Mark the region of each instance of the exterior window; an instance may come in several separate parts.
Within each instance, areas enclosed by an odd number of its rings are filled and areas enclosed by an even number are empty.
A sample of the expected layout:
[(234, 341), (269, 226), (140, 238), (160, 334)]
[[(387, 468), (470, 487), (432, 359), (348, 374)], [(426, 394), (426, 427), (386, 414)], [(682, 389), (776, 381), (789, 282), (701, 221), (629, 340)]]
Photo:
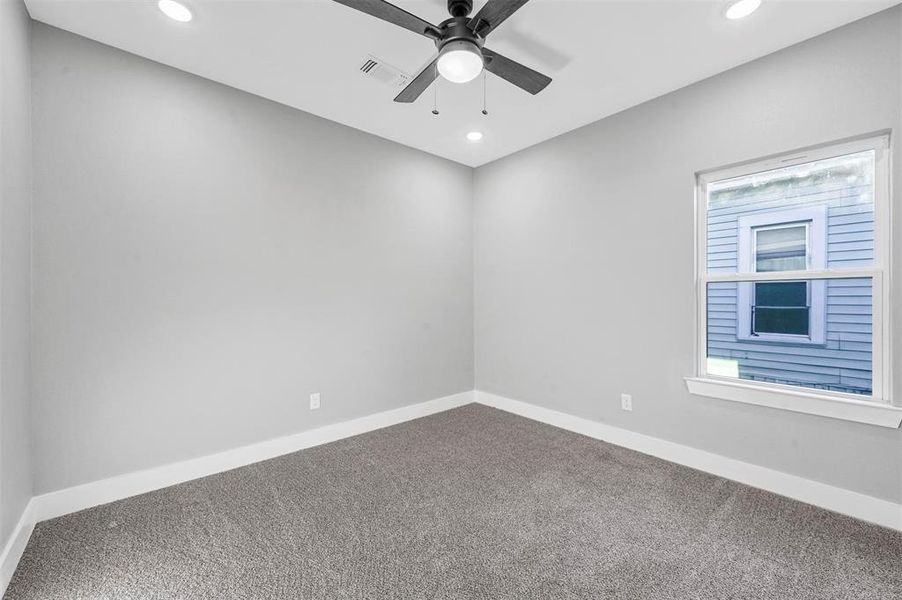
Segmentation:
[[(739, 272), (758, 273), (776, 273), (821, 270), (826, 267), (826, 232), (827, 211), (824, 205), (758, 211), (751, 214), (737, 214), (737, 234)], [(781, 342), (805, 344), (825, 344), (825, 326), (826, 288), (822, 282), (792, 281), (763, 281), (759, 282), (739, 282), (738, 290), (737, 339), (753, 342)]]
[[(889, 210), (888, 136), (830, 146), (700, 175), (698, 193), (698, 298), (699, 346), (698, 373), (690, 382), (703, 381), (710, 396), (717, 382), (742, 384), (741, 389), (776, 395), (805, 391), (804, 398), (866, 400), (890, 404), (889, 375), (891, 368), (887, 311), (890, 304), (885, 282), (889, 259)], [(795, 409), (785, 396), (779, 400), (754, 402)], [(735, 400), (746, 392), (721, 396)]]
[(780, 335), (794, 335), (809, 338), (810, 322), (809, 288), (807, 282), (764, 282), (754, 284), (754, 303), (751, 309), (751, 335), (756, 336), (773, 334)]
[[(763, 282), (754, 284), (753, 301), (751, 308), (751, 335), (756, 336), (771, 334), (809, 336), (811, 315), (809, 288), (807, 282)], [(754, 229), (756, 272), (766, 272), (804, 270), (808, 264), (808, 231), (810, 222), (799, 224), (791, 224), (787, 226), (761, 227)]]

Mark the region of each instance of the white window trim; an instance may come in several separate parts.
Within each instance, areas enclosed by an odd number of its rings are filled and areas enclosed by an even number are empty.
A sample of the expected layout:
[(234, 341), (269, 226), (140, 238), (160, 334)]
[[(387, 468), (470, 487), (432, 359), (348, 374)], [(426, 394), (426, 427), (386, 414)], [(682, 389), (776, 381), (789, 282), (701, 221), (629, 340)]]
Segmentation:
[[(701, 172), (696, 175), (695, 211), (696, 215), (696, 376), (685, 378), (690, 393), (698, 395), (898, 429), (902, 421), (902, 408), (892, 403), (892, 368), (891, 355), (892, 315), (890, 310), (892, 225), (890, 176), (891, 152), (889, 132), (860, 139), (821, 146), (732, 167)], [(755, 382), (711, 375), (706, 372), (707, 346), (707, 283), (719, 281), (760, 281), (845, 278), (864, 277), (871, 278), (873, 289), (872, 311), (874, 316), (872, 360), (873, 380), (873, 396), (865, 398), (856, 395), (761, 382)], [(875, 257), (873, 266), (868, 268), (830, 269), (768, 273), (707, 273), (707, 185), (712, 182), (868, 150), (875, 151), (874, 223)]]
[[(818, 271), (826, 268), (826, 229), (827, 211), (825, 206), (811, 206), (760, 213), (742, 216), (738, 220), (738, 272), (755, 272), (754, 232), (764, 228), (791, 226), (807, 223), (807, 268)], [(737, 339), (752, 342), (782, 342), (800, 344), (825, 345), (826, 339), (825, 280), (816, 280), (809, 283), (811, 303), (809, 335), (753, 334), (751, 330), (751, 302), (753, 283), (745, 282), (738, 283), (737, 312)]]

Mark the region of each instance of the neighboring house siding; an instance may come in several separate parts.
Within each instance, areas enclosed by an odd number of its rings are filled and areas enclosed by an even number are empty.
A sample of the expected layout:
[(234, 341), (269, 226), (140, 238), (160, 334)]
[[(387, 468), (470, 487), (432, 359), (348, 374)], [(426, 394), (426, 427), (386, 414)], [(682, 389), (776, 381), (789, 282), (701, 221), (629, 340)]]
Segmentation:
[[(839, 391), (868, 394), (871, 390), (872, 349), (871, 344), (872, 311), (871, 283), (869, 279), (839, 279), (826, 282), (826, 344), (820, 345), (740, 340), (737, 335), (738, 283), (712, 283), (708, 289), (708, 356), (738, 360), (740, 378), (802, 385)], [(739, 217), (748, 215), (813, 205), (826, 206), (826, 268), (843, 268), (870, 265), (874, 257), (873, 185), (871, 180), (841, 172), (832, 172), (807, 179), (791, 179), (711, 194), (708, 208), (708, 259), (709, 273), (739, 271)]]

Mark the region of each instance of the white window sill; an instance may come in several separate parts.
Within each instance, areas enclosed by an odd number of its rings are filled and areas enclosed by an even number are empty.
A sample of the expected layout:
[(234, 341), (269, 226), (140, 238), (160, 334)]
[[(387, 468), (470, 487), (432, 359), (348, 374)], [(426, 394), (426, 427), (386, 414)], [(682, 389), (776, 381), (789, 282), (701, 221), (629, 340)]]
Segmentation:
[(902, 409), (882, 402), (839, 398), (803, 391), (769, 389), (763, 386), (745, 383), (698, 377), (685, 379), (689, 392), (698, 395), (821, 416), (897, 429), (902, 421)]

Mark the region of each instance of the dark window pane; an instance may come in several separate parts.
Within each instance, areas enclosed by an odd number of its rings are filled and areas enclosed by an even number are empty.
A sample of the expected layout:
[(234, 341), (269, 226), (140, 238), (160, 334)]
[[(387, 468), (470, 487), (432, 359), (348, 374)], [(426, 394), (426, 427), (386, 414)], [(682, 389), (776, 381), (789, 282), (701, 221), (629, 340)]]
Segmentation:
[(808, 282), (801, 282), (763, 282), (755, 284), (755, 299), (752, 308), (752, 332), (756, 334), (766, 333), (796, 335), (809, 335), (810, 319), (810, 312), (808, 308)]
[(807, 306), (808, 302), (807, 282), (765, 282), (755, 284), (755, 306), (778, 307), (802, 307)]
[(807, 307), (797, 308), (773, 308), (758, 306), (753, 308), (752, 327), (754, 333), (759, 334), (763, 333), (797, 335), (805, 336), (809, 334), (810, 311)]

